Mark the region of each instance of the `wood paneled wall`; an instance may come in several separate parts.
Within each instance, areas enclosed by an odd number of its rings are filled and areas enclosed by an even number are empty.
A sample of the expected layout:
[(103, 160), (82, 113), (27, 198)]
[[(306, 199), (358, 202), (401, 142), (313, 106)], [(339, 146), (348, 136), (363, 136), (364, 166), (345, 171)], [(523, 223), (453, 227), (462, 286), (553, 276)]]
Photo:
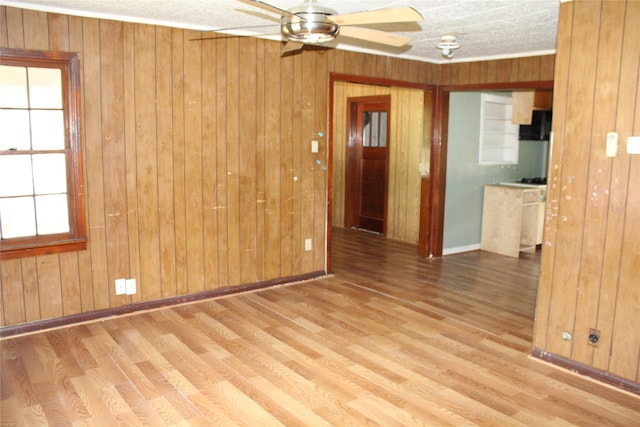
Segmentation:
[(420, 197), (421, 179), (419, 168), (423, 139), (423, 125), (424, 91), (420, 89), (376, 86), (338, 81), (334, 83), (334, 121), (332, 125), (333, 139), (333, 186), (332, 225), (339, 227), (344, 227), (346, 158), (347, 142), (347, 101), (349, 97), (391, 95), (390, 116), (389, 168), (388, 187), (388, 202), (386, 218), (386, 236), (392, 239), (417, 243), (419, 234)]
[[(574, 1), (561, 4), (558, 47), (556, 63), (553, 132), (542, 267), (538, 297), (534, 346), (543, 351), (555, 354), (636, 382), (640, 380), (640, 226), (640, 156), (626, 153), (626, 138), (640, 133), (640, 1)], [(618, 155), (611, 158), (604, 156), (607, 131), (619, 133)], [(600, 341), (592, 346), (588, 339), (591, 328), (600, 330)], [(572, 339), (564, 340), (561, 335), (566, 331), (573, 335)]]
[[(281, 59), (279, 43), (246, 38), (194, 41), (192, 32), (164, 27), (74, 17), (1, 7), (0, 44), (7, 47), (80, 52), (82, 73), (83, 143), (88, 211), (89, 245), (88, 251), (2, 261), (2, 325), (9, 325), (76, 314), (229, 287), (324, 271), (327, 185), (324, 138), (318, 155), (310, 153), (310, 140), (327, 133), (328, 55), (311, 51)], [(132, 296), (115, 296), (114, 281), (118, 278), (137, 278), (138, 292)], [(313, 238), (313, 251), (304, 251), (304, 239)]]
[[(309, 49), (299, 55), (280, 58), (280, 43), (246, 38), (194, 41), (191, 31), (39, 12), (0, 6), (0, 46), (6, 47), (79, 52), (82, 70), (83, 144), (85, 164), (89, 236), (88, 250), (0, 262), (0, 326), (6, 326), (85, 313), (241, 285), (298, 276), (326, 269), (327, 177), (326, 173), (328, 92), (329, 72), (429, 84), (465, 84), (477, 79), (491, 83), (509, 74), (509, 80), (544, 78), (547, 60), (513, 59), (479, 65), (480, 75), (474, 74), (475, 65), (439, 65), (337, 50)], [(115, 296), (114, 279), (137, 278), (139, 292), (133, 296)], [(310, 154), (310, 139), (320, 140), (320, 154)], [(313, 238), (313, 251), (304, 252), (304, 239)], [(529, 73), (513, 73), (524, 68), (536, 69)]]

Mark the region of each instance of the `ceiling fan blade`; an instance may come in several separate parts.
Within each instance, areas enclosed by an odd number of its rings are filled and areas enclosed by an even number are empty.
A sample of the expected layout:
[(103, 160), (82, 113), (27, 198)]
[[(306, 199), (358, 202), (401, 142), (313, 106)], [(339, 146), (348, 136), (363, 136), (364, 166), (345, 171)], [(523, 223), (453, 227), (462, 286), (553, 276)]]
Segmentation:
[(342, 36), (365, 40), (376, 43), (383, 44), (395, 47), (400, 47), (405, 45), (412, 40), (410, 37), (402, 36), (396, 34), (365, 28), (359, 27), (341, 26), (339, 35)]
[(291, 17), (295, 15), (286, 10), (277, 7), (267, 3), (260, 0), (237, 0), (239, 1), (252, 6), (258, 7), (281, 16), (289, 16)]
[(410, 7), (395, 8), (375, 10), (354, 13), (333, 15), (326, 17), (330, 20), (340, 25), (362, 25), (384, 23), (413, 22), (417, 22), (423, 19), (422, 15), (417, 11)]
[(281, 55), (282, 55), (295, 51), (302, 49), (304, 47), (304, 43), (295, 41), (287, 41), (284, 45), (281, 51)]

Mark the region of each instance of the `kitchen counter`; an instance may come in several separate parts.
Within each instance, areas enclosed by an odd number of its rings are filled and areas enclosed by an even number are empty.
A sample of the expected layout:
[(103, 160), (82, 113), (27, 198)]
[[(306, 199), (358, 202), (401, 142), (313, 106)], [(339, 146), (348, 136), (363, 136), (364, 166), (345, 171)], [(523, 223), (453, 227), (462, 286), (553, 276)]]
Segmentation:
[(534, 252), (537, 245), (542, 243), (546, 189), (546, 185), (519, 183), (501, 183), (493, 185), (486, 185), (484, 191), (484, 199), (482, 227), (481, 249), (487, 251), (518, 258), (520, 252)]

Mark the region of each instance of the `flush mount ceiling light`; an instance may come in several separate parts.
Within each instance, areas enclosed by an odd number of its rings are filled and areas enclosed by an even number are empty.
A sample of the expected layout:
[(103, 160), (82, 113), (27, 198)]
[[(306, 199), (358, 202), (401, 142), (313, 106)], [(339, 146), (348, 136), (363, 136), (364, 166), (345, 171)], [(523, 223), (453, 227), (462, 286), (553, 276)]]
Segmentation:
[(339, 34), (339, 25), (327, 18), (327, 17), (338, 13), (331, 9), (317, 5), (313, 2), (309, 2), (290, 10), (290, 15), (286, 15), (281, 18), (282, 32), (287, 39), (306, 43), (324, 43), (332, 40)]
[(441, 42), (436, 45), (437, 48), (442, 50), (442, 56), (448, 59), (453, 58), (454, 50), (460, 48), (460, 44), (456, 42), (456, 36), (452, 35), (443, 35), (441, 38)]

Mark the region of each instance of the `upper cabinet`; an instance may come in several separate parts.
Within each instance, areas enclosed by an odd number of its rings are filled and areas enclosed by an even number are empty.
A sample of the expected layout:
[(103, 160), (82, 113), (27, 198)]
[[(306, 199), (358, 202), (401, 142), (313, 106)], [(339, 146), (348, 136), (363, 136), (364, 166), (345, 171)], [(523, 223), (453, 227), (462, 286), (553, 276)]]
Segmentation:
[(514, 124), (519, 124), (530, 125), (532, 122), (532, 112), (535, 110), (551, 110), (552, 108), (553, 95), (551, 90), (530, 90), (528, 91), (514, 91), (512, 94), (513, 103), (512, 122)]

